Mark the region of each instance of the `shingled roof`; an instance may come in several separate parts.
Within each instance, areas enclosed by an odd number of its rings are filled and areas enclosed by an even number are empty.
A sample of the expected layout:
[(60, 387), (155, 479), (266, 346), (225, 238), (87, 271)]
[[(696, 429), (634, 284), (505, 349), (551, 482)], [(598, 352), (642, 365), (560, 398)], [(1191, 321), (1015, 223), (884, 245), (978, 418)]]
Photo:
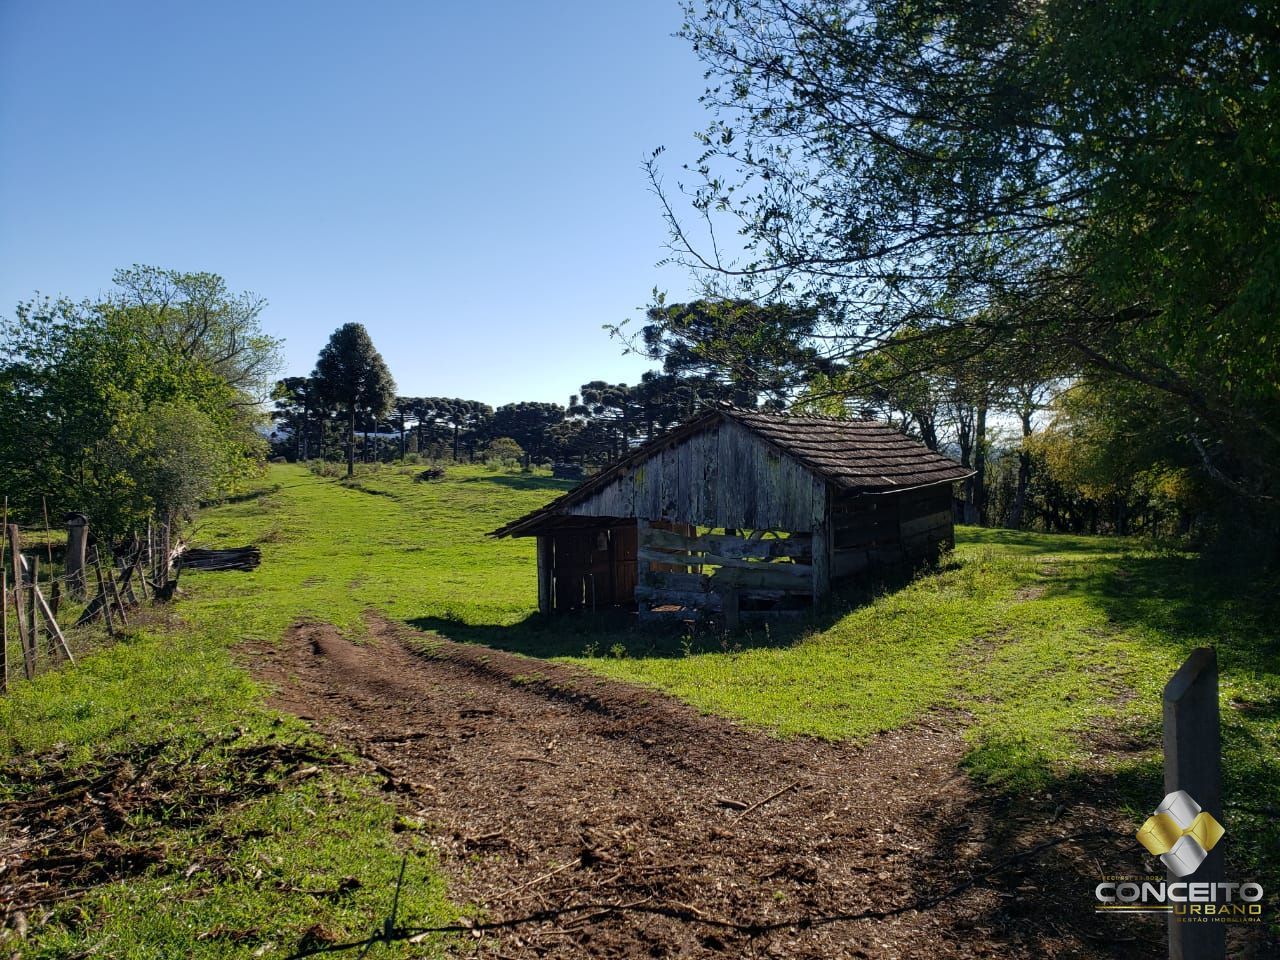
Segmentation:
[(920, 488), (963, 479), (974, 471), (910, 438), (886, 423), (772, 413), (727, 408), (708, 411), (642, 446), (541, 509), (513, 521), (489, 534), (499, 537), (518, 532), (537, 519), (581, 501), (651, 455), (723, 420), (733, 421), (784, 454), (790, 456), (840, 492), (873, 495)]
[(724, 413), (730, 418), (802, 463), (840, 490), (867, 493), (882, 493), (958, 480), (970, 476), (972, 471), (949, 458), (934, 452), (891, 426), (880, 422), (763, 413), (755, 411), (731, 410)]

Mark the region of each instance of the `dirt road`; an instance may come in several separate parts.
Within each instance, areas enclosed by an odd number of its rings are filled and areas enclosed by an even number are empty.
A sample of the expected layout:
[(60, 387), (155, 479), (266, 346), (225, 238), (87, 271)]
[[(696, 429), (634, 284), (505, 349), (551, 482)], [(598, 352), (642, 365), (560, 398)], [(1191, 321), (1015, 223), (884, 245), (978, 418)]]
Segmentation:
[[(420, 818), (435, 837), (456, 901), (480, 904), (489, 918), (513, 917), (543, 908), (583, 904), (627, 904), (633, 910), (589, 910), (487, 936), (475, 945), (481, 957), (784, 957), (789, 958), (1134, 957), (1151, 955), (1132, 925), (1118, 939), (1093, 923), (1079, 889), (1056, 893), (1054, 878), (1071, 875), (1108, 840), (1063, 845), (1011, 864), (928, 909), (910, 909), (1050, 837), (1087, 829), (1090, 823), (1055, 816), (1013, 838), (957, 766), (963, 748), (958, 717), (940, 717), (858, 747), (801, 738), (781, 741), (698, 712), (658, 693), (598, 678), (583, 670), (429, 638), (383, 621), (372, 621), (373, 641), (355, 646), (326, 624), (298, 624), (280, 645), (252, 652), (254, 672), (278, 686), (276, 704), (307, 719), (330, 739), (352, 746), (383, 770), (406, 814)], [(866, 918), (810, 924), (831, 914)], [(749, 931), (716, 924), (716, 920), (757, 926)]]

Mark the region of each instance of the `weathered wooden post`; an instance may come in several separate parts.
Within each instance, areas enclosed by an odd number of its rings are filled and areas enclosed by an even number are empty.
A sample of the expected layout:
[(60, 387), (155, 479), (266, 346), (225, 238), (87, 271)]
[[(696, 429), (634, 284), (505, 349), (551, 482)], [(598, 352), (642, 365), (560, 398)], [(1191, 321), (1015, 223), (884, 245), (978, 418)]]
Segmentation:
[(36, 598), (38, 579), (38, 555), (33, 555), (28, 566), (19, 554), (19, 561), (23, 568), (27, 605), (27, 649), (24, 653), (28, 680), (34, 678), (40, 630), (37, 611)]
[(554, 549), (552, 536), (545, 534), (541, 534), (536, 537), (536, 548), (538, 583), (538, 600), (540, 612), (546, 616), (552, 615), (553, 609), (553, 583)]
[(9, 524), (6, 530), (6, 534), (10, 556), (10, 581), (12, 585), (16, 627), (20, 649), (23, 654), (25, 668), (30, 679), (31, 673), (31, 666), (28, 659), (28, 628), (23, 600), (22, 586), (24, 581), (22, 566), (20, 533), (17, 525)]
[(101, 609), (104, 615), (104, 620), (109, 637), (115, 638), (115, 631), (111, 607), (111, 598), (106, 588), (97, 547), (95, 546), (93, 562), (98, 594), (102, 602)]
[(0, 562), (0, 693), (7, 692), (9, 668), (8, 661), (8, 572)]
[[(1181, 790), (1186, 792), (1206, 811), (1221, 823), (1223, 819), (1221, 788), (1221, 755), (1217, 665), (1215, 650), (1206, 647), (1194, 650), (1164, 688), (1163, 699), (1164, 751), (1164, 782), (1166, 794)], [(1170, 914), (1168, 924), (1169, 960), (1222, 960), (1225, 956), (1225, 929), (1223, 923), (1203, 920), (1186, 922), (1176, 914)], [(1216, 844), (1196, 872), (1184, 877), (1169, 874), (1169, 882), (1220, 883), (1224, 878), (1224, 845)]]
[(830, 491), (824, 489), (819, 508), (822, 513), (814, 518), (811, 540), (812, 588), (812, 603), (815, 608), (820, 607), (825, 601), (830, 589), (832, 548), (833, 538), (832, 508)]
[(167, 586), (169, 582), (172, 546), (171, 531), (171, 520), (167, 515), (162, 522), (160, 533), (160, 548), (155, 582), (162, 587)]
[(737, 630), (740, 624), (740, 605), (739, 588), (733, 585), (729, 585), (722, 591), (723, 613), (726, 632), (731, 632)]
[(69, 590), (74, 597), (83, 600), (87, 592), (87, 585), (84, 571), (89, 529), (88, 519), (85, 515), (77, 513), (67, 513), (66, 520), (68, 534), (65, 564), (65, 575)]

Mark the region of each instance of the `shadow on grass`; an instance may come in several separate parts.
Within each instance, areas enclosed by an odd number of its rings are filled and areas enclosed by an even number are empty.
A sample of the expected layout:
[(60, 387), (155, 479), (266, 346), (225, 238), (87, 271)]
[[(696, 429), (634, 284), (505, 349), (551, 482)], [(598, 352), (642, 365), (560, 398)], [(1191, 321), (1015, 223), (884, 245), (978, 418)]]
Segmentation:
[(282, 484), (276, 483), (268, 486), (259, 488), (242, 493), (225, 497), (220, 500), (201, 504), (202, 507), (240, 504), (255, 501), (275, 493), (282, 489)]
[[(1030, 948), (1032, 954), (1112, 958), (1164, 958), (1164, 916), (1095, 915), (1093, 890), (1104, 876), (1162, 877), (1158, 864), (1137, 842), (1134, 829), (1152, 812), (1165, 791), (1157, 732), (1150, 742), (1136, 742), (1120, 750), (1109, 769), (1049, 777), (1035, 790), (1010, 789), (987, 783), (980, 801), (967, 808), (963, 823), (946, 823), (934, 842), (942, 856), (956, 859), (975, 832), (986, 838), (991, 862), (1015, 862), (984, 883), (1001, 894), (977, 925), (1006, 930), (1014, 942)], [(1233, 799), (1239, 794), (1228, 774), (1226, 786), (1225, 835), (1222, 841), (1228, 881), (1259, 881), (1268, 892), (1280, 882), (1280, 827), (1273, 811)], [(1232, 924), (1228, 929), (1228, 955), (1244, 957), (1278, 956), (1280, 927), (1275, 924), (1274, 899), (1268, 897), (1267, 924)], [(1246, 733), (1240, 740), (1228, 734), (1224, 770), (1240, 755), (1258, 755), (1259, 744)], [(1110, 833), (1054, 847), (1018, 863), (1018, 854), (1057, 838), (1094, 832)], [(994, 754), (1005, 747), (1016, 753), (1019, 745), (991, 743), (981, 749)], [(991, 765), (1006, 768), (1018, 761), (1007, 757)], [(1275, 796), (1264, 792), (1253, 797)]]
[(905, 587), (919, 574), (905, 569), (882, 572), (877, 578), (846, 581), (836, 587), (828, 604), (821, 610), (806, 614), (800, 619), (751, 622), (729, 634), (714, 624), (696, 624), (689, 622), (639, 623), (637, 612), (619, 609), (557, 614), (549, 617), (536, 612), (514, 624), (469, 624), (457, 619), (429, 616), (408, 620), (409, 625), (463, 643), (475, 643), (536, 658), (625, 655), (646, 658), (679, 658), (691, 655), (794, 646), (812, 633), (824, 631), (857, 608)]
[(520, 491), (543, 490), (554, 492), (565, 492), (578, 485), (575, 481), (561, 480), (546, 476), (518, 474), (496, 474), (461, 478), (461, 483), (489, 483)]
[(1014, 555), (1051, 555), (1055, 554), (1079, 556), (1090, 555), (1104, 556), (1116, 554), (1134, 547), (1134, 541), (1128, 538), (1061, 534), (1050, 534), (1021, 530), (961, 526), (956, 528), (957, 545), (984, 545), (1001, 547), (1002, 551)]
[(419, 630), (434, 632), (458, 642), (479, 644), (536, 658), (619, 656), (646, 658), (679, 658), (698, 654), (725, 652), (765, 646), (789, 646), (800, 640), (807, 628), (802, 623), (772, 624), (767, 632), (760, 628), (728, 635), (707, 627), (678, 623), (640, 624), (635, 611), (614, 611), (561, 614), (550, 617), (535, 613), (512, 625), (468, 624), (450, 618), (422, 617), (406, 621)]
[(1072, 593), (1101, 610), (1112, 623), (1148, 641), (1184, 652), (1203, 644), (1217, 647), (1221, 672), (1252, 672), (1280, 680), (1280, 577), (1270, 573), (1244, 577), (1221, 572), (1193, 554), (1132, 554), (1081, 565), (1069, 574), (1055, 576), (1046, 593)]
[[(1071, 576), (1056, 577), (1048, 592), (1070, 593), (1099, 608), (1113, 624), (1153, 650), (1163, 650), (1175, 663), (1197, 646), (1211, 645), (1217, 650), (1220, 673), (1227, 689), (1221, 707), (1224, 795), (1230, 870), (1257, 878), (1269, 891), (1280, 885), (1280, 815), (1272, 799), (1280, 795), (1280, 581), (1275, 573), (1239, 574), (1190, 554), (1152, 554), (1123, 555), (1080, 566)], [(1150, 776), (1145, 799), (1126, 795), (1125, 800), (1141, 811), (1152, 807), (1163, 786), (1158, 767)], [(1152, 748), (1158, 748), (1158, 729), (1152, 737)]]

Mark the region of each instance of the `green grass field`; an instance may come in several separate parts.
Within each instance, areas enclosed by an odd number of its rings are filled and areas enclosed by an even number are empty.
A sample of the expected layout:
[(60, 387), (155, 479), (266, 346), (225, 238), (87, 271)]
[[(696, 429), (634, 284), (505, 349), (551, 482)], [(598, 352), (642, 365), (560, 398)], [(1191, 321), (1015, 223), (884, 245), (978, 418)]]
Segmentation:
[[(239, 723), (255, 738), (303, 736), (291, 721), (276, 727), (261, 706), (263, 693), (233, 664), (229, 651), (244, 640), (273, 642), (295, 620), (311, 618), (333, 622), (357, 638), (369, 609), (454, 639), (572, 661), (603, 675), (659, 688), (702, 708), (783, 735), (861, 740), (938, 710), (964, 730), (967, 769), (988, 789), (1009, 793), (1102, 789), (1138, 816), (1159, 801), (1160, 689), (1190, 648), (1212, 642), (1221, 658), (1230, 855), (1275, 882), (1276, 819), (1264, 810), (1280, 792), (1280, 650), (1275, 583), (1252, 584), (1213, 574), (1194, 555), (1118, 540), (963, 528), (954, 557), (908, 582), (865, 587), (838, 598), (835, 608), (801, 627), (723, 637), (642, 630), (623, 621), (584, 617), (545, 621), (537, 615), (532, 540), (490, 540), (486, 532), (550, 499), (569, 485), (542, 477), (451, 466), (444, 481), (414, 483), (412, 467), (370, 469), (351, 482), (318, 477), (298, 466), (273, 466), (258, 489), (203, 513), (191, 538), (201, 546), (260, 543), (265, 561), (255, 573), (189, 574), (176, 625), (158, 626), (0, 700), (0, 726), (6, 754), (31, 762), (57, 748), (89, 765), (110, 750), (164, 736), (180, 742)], [(389, 832), (394, 813), (368, 786), (328, 774), (228, 813), (235, 822), (263, 822), (267, 833), (227, 854), (242, 871), (213, 879), (164, 872), (95, 892), (76, 907), (85, 915), (33, 941), (30, 956), (59, 956), (125, 930), (163, 895), (177, 906), (142, 928), (147, 941), (110, 956), (242, 956), (243, 944), (198, 938), (199, 932), (258, 923), (255, 943), (296, 943), (317, 916), (335, 936), (371, 929), (386, 908), (370, 883), (342, 904), (318, 903), (309, 917), (294, 916), (276, 887), (330, 886), (345, 876), (389, 877), (407, 845), (419, 876), (434, 877), (429, 854)], [(416, 922), (451, 914), (438, 878), (416, 884), (407, 910)], [(245, 864), (281, 857), (290, 882), (262, 885)], [(196, 861), (199, 832), (183, 829), (170, 842)]]

